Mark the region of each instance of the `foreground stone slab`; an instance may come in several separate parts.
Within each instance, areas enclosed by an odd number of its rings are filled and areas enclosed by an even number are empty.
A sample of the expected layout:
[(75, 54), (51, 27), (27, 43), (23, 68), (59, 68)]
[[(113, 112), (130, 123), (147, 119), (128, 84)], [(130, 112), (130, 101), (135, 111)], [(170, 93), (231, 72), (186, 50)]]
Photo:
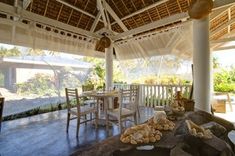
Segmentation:
[[(134, 155), (136, 156), (145, 154), (150, 156), (153, 155), (157, 155), (161, 154), (165, 156), (169, 155), (172, 156), (205, 156), (205, 155), (210, 156), (235, 156), (230, 146), (227, 142), (226, 138), (224, 138), (230, 130), (234, 128), (233, 124), (227, 121), (213, 116), (205, 112), (198, 111), (196, 112), (189, 112), (181, 119), (175, 122), (176, 126), (173, 131), (162, 131), (163, 135), (160, 141), (154, 143), (155, 149), (151, 151), (139, 151), (135, 149), (137, 145), (124, 144), (120, 142), (120, 135), (114, 136), (107, 139), (99, 143), (85, 149), (79, 150), (72, 154), (74, 156), (117, 156), (121, 155), (125, 156), (126, 155), (130, 156)], [(210, 122), (214, 122), (226, 128), (225, 134), (220, 134), (221, 139), (214, 135), (212, 139), (200, 139), (193, 136), (189, 135), (185, 122), (186, 119), (189, 119), (196, 123), (200, 125), (205, 124)]]

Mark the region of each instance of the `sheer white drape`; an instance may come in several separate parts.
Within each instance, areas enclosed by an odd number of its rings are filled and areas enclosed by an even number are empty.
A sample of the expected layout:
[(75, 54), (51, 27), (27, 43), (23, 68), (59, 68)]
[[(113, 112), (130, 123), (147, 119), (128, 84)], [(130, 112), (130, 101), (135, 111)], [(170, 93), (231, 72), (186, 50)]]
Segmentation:
[(114, 45), (117, 57), (120, 60), (138, 58), (145, 58), (153, 56), (165, 55), (172, 54), (170, 55), (175, 55), (181, 58), (190, 59), (192, 56), (192, 26), (191, 22), (187, 22), (173, 29), (169, 29), (169, 30), (163, 32), (153, 33), (130, 39), (122, 41), (116, 42)]

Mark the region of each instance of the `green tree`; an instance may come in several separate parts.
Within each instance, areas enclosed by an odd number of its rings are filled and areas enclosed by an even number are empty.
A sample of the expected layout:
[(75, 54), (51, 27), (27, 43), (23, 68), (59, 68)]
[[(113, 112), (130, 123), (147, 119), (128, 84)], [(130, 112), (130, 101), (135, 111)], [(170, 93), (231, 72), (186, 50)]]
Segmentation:
[(216, 69), (220, 67), (220, 64), (217, 57), (213, 57), (213, 68)]
[(21, 56), (21, 53), (17, 47), (14, 47), (10, 49), (7, 49), (3, 47), (0, 47), (0, 57), (6, 57), (17, 56)]

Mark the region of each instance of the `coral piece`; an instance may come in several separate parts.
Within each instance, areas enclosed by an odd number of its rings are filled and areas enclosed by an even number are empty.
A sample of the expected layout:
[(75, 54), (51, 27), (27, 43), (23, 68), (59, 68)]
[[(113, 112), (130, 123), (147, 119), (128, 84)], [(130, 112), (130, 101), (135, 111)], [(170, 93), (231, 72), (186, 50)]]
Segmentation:
[(135, 145), (136, 144), (140, 144), (145, 143), (145, 144), (149, 143), (153, 143), (160, 140), (162, 135), (162, 133), (160, 131), (156, 130), (148, 125), (149, 124), (141, 124), (143, 125), (139, 125), (132, 127), (131, 127), (125, 130), (125, 132), (121, 135), (120, 140), (124, 143), (130, 143)]
[(187, 127), (188, 129), (190, 134), (196, 137), (207, 139), (211, 139), (212, 138), (212, 134), (210, 130), (209, 129), (205, 130), (203, 127), (199, 126), (190, 120), (186, 120), (185, 123), (186, 121)]
[(149, 126), (154, 128), (156, 130), (170, 130), (172, 131), (174, 129), (175, 125), (173, 122), (165, 118), (161, 118), (157, 120), (154, 120), (153, 118), (149, 120), (148, 119), (148, 124)]

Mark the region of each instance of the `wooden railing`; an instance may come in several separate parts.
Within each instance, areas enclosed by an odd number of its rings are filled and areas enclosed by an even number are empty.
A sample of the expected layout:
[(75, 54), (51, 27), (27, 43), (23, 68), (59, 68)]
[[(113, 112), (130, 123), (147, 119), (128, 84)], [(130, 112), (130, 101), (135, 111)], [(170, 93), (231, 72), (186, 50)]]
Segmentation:
[[(191, 85), (151, 85), (139, 84), (139, 105), (143, 106), (152, 107), (158, 106), (169, 105), (173, 99), (175, 94), (177, 91), (181, 91), (184, 97), (188, 98), (190, 93), (191, 87)], [(120, 89), (129, 89), (131, 85), (127, 84), (114, 84), (114, 87)]]

